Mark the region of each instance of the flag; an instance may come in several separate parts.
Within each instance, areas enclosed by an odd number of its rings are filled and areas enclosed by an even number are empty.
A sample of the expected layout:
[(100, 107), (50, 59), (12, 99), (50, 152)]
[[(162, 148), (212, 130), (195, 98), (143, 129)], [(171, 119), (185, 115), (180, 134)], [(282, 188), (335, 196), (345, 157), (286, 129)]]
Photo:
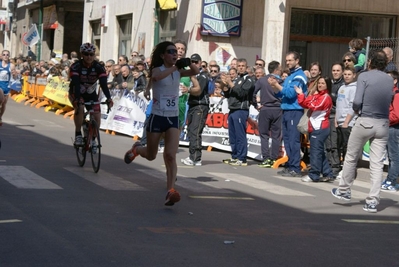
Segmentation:
[(37, 29), (36, 24), (33, 24), (32, 26), (27, 33), (22, 36), (22, 42), (27, 46), (32, 46), (36, 44), (40, 39), (39, 33)]

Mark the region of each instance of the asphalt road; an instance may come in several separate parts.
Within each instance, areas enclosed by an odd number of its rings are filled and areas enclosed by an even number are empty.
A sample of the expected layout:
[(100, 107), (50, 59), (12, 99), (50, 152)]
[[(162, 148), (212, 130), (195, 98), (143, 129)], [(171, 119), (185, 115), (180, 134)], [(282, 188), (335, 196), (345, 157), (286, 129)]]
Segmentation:
[[(366, 168), (359, 168), (359, 176), (353, 187), (353, 198), (351, 202), (342, 202), (332, 196), (330, 190), (338, 183), (302, 183), (299, 178), (287, 178), (276, 175), (276, 169), (262, 169), (249, 159), (249, 167), (234, 167), (221, 163), (221, 159), (230, 157), (228, 153), (213, 151), (203, 153), (203, 166), (191, 167), (179, 164), (177, 187), (183, 198), (174, 207), (165, 207), (166, 181), (162, 155), (150, 162), (138, 157), (130, 166), (123, 163), (123, 155), (133, 142), (130, 136), (102, 134), (103, 153), (101, 169), (97, 175), (93, 173), (89, 158), (84, 168), (78, 167), (72, 145), (73, 121), (43, 110), (9, 100), (0, 131), (1, 147), (0, 156), (0, 266), (227, 266), (398, 266), (399, 193), (383, 192), (379, 212), (373, 215), (362, 210), (368, 190), (368, 172)], [(178, 159), (187, 157), (187, 148), (180, 147)]]

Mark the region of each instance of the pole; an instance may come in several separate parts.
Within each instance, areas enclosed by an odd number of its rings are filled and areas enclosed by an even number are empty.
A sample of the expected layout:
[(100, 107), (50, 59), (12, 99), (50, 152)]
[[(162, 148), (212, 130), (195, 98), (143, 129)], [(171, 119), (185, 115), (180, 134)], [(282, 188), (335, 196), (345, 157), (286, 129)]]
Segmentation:
[(371, 39), (369, 35), (366, 39), (367, 39), (366, 50), (366, 54), (365, 61), (364, 70), (366, 70), (368, 66), (368, 59), (370, 44), (370, 39)]
[(40, 0), (39, 17), (38, 27), (39, 26), (38, 32), (39, 30), (40, 39), (38, 43), (38, 50), (37, 52), (38, 54), (37, 59), (38, 57), (38, 61), (40, 61), (42, 57), (42, 47), (43, 29), (43, 0)]

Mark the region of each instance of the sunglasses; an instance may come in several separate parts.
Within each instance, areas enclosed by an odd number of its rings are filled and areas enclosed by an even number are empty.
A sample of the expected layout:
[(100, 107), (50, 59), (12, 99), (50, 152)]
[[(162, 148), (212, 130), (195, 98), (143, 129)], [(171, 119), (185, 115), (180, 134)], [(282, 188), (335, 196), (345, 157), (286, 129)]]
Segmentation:
[(89, 53), (86, 52), (82, 53), (84, 56), (94, 56), (94, 53)]
[(177, 54), (177, 50), (175, 49), (167, 49), (166, 52), (167, 53), (171, 55)]
[(193, 60), (190, 61), (195, 64), (199, 63), (199, 61)]
[(352, 62), (352, 60), (350, 59), (344, 59), (343, 62)]
[(261, 63), (257, 63), (254, 65), (259, 66), (263, 66), (263, 64)]
[(203, 65), (200, 67), (205, 68), (206, 68), (206, 65)]
[(210, 70), (211, 73), (217, 73), (219, 71), (215, 70)]
[(110, 68), (113, 66), (111, 65), (105, 65), (105, 67)]

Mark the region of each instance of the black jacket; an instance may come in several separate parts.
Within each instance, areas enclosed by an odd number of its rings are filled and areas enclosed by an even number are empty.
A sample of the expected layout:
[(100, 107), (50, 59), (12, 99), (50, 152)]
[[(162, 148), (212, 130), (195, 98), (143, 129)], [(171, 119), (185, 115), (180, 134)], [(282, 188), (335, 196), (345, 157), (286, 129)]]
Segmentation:
[(197, 96), (191, 95), (189, 96), (188, 103), (189, 107), (195, 106), (198, 105), (209, 105), (209, 94), (208, 92), (209, 76), (208, 72), (204, 71), (196, 75), (196, 77), (199, 83), (199, 85), (201, 89), (201, 94)]
[(239, 75), (236, 81), (234, 86), (227, 91), (224, 91), (224, 95), (228, 100), (228, 107), (230, 111), (235, 110), (249, 110), (250, 106), (252, 102), (252, 98), (255, 86), (255, 78), (251, 77), (246, 73)]

